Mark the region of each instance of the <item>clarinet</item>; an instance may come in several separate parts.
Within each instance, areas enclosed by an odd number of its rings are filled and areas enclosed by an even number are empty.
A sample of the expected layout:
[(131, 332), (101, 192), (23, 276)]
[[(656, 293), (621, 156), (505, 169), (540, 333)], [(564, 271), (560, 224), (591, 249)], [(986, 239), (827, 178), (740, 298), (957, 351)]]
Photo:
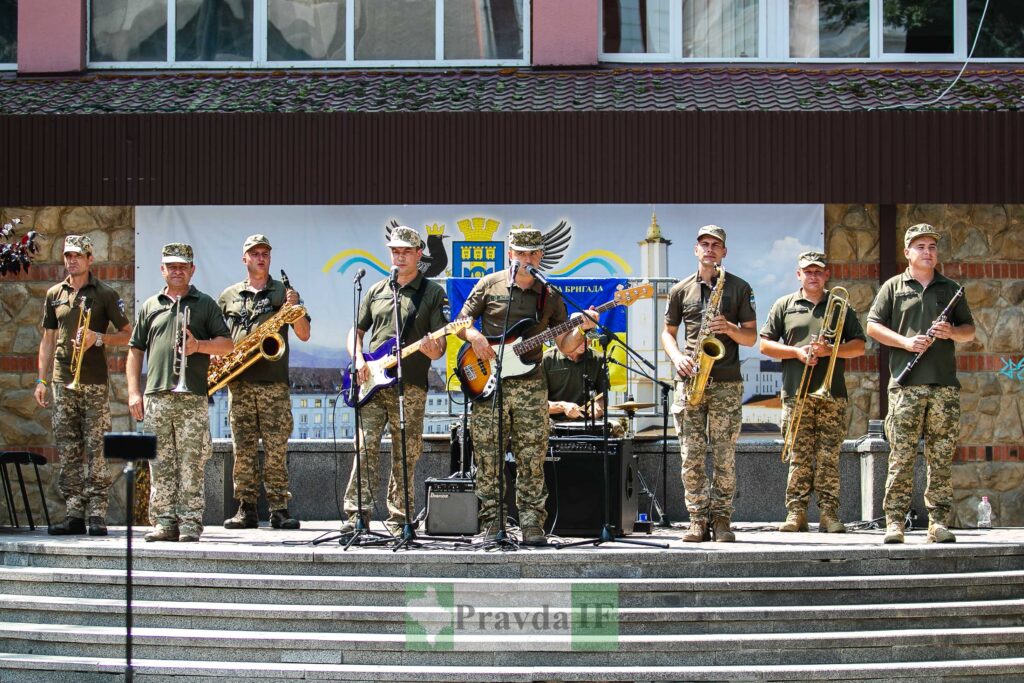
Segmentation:
[[(935, 335), (931, 332), (931, 328), (936, 324), (947, 321), (949, 316), (964, 294), (964, 287), (961, 286), (944, 309), (929, 327), (927, 335), (930, 339), (934, 339)], [(928, 350), (927, 348), (923, 351), (919, 352), (913, 356), (907, 365), (895, 380), (898, 385), (902, 386), (906, 378), (922, 356)]]

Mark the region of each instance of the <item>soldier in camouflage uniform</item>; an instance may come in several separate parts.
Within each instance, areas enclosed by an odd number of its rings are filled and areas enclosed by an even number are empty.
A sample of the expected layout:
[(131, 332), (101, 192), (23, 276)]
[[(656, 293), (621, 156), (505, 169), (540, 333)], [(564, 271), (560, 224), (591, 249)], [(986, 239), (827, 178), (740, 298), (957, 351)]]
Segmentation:
[[(972, 341), (976, 333), (966, 297), (961, 298), (945, 321), (935, 322), (952, 299), (960, 286), (937, 271), (939, 235), (932, 226), (922, 223), (910, 227), (905, 234), (905, 255), (909, 264), (905, 272), (891, 278), (882, 285), (869, 311), (867, 332), (875, 340), (890, 347), (889, 361), (888, 412), (885, 423), (887, 437), (891, 446), (883, 506), (886, 517), (885, 543), (903, 543), (905, 519), (910, 507), (913, 483), (913, 472), (919, 440), (924, 438), (927, 469), (927, 484), (924, 498), (929, 515), (928, 542), (955, 542), (955, 536), (946, 528), (952, 504), (951, 466), (959, 432), (960, 404), (960, 385), (956, 375), (955, 343)], [(895, 380), (917, 353), (921, 359), (900, 385)]]
[[(710, 330), (724, 346), (724, 357), (714, 363), (703, 401), (696, 407), (688, 406), (685, 399), (685, 381), (697, 373), (698, 366), (695, 352), (706, 306), (717, 280), (717, 268), (727, 254), (725, 229), (709, 224), (699, 229), (694, 252), (698, 262), (698, 271), (670, 289), (661, 341), (681, 380), (677, 384), (673, 412), (682, 455), (682, 478), (690, 524), (682, 540), (689, 542), (708, 541), (713, 533), (715, 541), (730, 542), (736, 540), (731, 528), (732, 503), (736, 487), (735, 464), (735, 446), (742, 423), (742, 381), (740, 373), (738, 346), (753, 346), (757, 336), (753, 293), (748, 283), (731, 273), (726, 273), (719, 315), (710, 320)], [(706, 451), (711, 444), (714, 473), (711, 483), (705, 471)], [(684, 327), (685, 353), (679, 346), (677, 337), (681, 323)]]
[[(283, 326), (279, 333), (285, 341), (283, 356), (275, 362), (260, 358), (228, 384), (229, 410), (234, 456), (233, 476), (234, 496), (240, 503), (236, 515), (223, 523), (226, 529), (258, 528), (257, 503), (261, 481), (257, 452), (262, 437), (265, 452), (262, 481), (266, 490), (272, 528), (298, 529), (301, 524), (288, 513), (290, 494), (287, 467), (287, 445), (293, 426), (289, 385), (289, 360), (288, 326)], [(256, 234), (247, 238), (242, 245), (242, 261), (247, 270), (247, 279), (225, 289), (218, 302), (230, 329), (233, 341), (238, 344), (285, 305), (299, 305), (299, 293), (270, 277), (271, 245), (266, 235)], [(296, 337), (303, 342), (310, 338), (310, 318), (305, 316), (293, 323)]]
[[(808, 531), (806, 513), (811, 491), (815, 491), (820, 512), (819, 531), (833, 533), (846, 532), (838, 513), (840, 501), (839, 453), (847, 429), (847, 394), (844, 375), (845, 359), (863, 355), (866, 338), (854, 310), (847, 306), (829, 392), (833, 400), (818, 399), (809, 395), (822, 387), (833, 349), (826, 340), (818, 339), (830, 294), (825, 287), (830, 276), (825, 254), (810, 250), (799, 255), (796, 274), (801, 283), (801, 290), (775, 301), (761, 330), (760, 352), (783, 362), (783, 405), (782, 428), (784, 436), (791, 429), (797, 397), (806, 368), (811, 368), (805, 390), (809, 393), (802, 402), (800, 421), (791, 454), (786, 494), (787, 519), (780, 527), (780, 532)], [(834, 329), (835, 319), (828, 322)]]
[[(526, 228), (511, 231), (508, 242), (510, 262), (514, 269), (498, 271), (483, 278), (473, 287), (458, 318), (480, 318), (482, 332), (472, 327), (457, 333), (469, 343), (478, 358), (486, 362), (496, 357), (487, 337), (501, 336), (507, 312), (509, 329), (526, 318), (536, 322), (523, 331), (523, 338), (533, 337), (567, 320), (566, 308), (559, 293), (543, 284), (526, 271), (525, 266), (540, 267), (544, 251), (544, 241), (540, 230)], [(548, 442), (548, 391), (543, 371), (539, 366), (526, 374), (501, 380), (504, 435), (509, 436), (517, 465), (516, 494), (524, 545), (542, 545), (546, 543), (543, 527), (546, 517), (545, 504), (546, 496), (543, 465)], [(473, 404), (472, 431), (477, 467), (476, 492), (480, 501), (479, 520), (486, 539), (495, 539), (501, 526), (498, 519), (498, 480), (505, 449), (498, 444), (498, 410), (493, 402), (497, 395), (497, 391)], [(578, 326), (556, 338), (557, 347), (564, 352), (577, 348), (588, 329), (597, 325), (590, 317), (582, 316)], [(522, 355), (522, 361), (540, 364), (543, 352), (538, 348)]]
[[(393, 284), (398, 290), (402, 347), (420, 340), (419, 350), (401, 361), (406, 430), (405, 461), (409, 477), (409, 506), (414, 498), (411, 487), (417, 463), (422, 451), (423, 427), (430, 363), (444, 355), (446, 348), (446, 338), (432, 339), (429, 334), (444, 327), (447, 322), (444, 311), (447, 299), (442, 286), (425, 278), (418, 268), (424, 244), (419, 234), (408, 226), (397, 226), (392, 231), (388, 246), (393, 267), (398, 270)], [(401, 454), (399, 402), (399, 387), (395, 384), (376, 391), (359, 409), (361, 447), (359, 476), (354, 462), (344, 501), (344, 508), (349, 520), (340, 528), (343, 535), (355, 531), (361, 511), (364, 524), (368, 524), (378, 488), (379, 452), (385, 429), (390, 427), (392, 442), (391, 472), (387, 496), (388, 515), (386, 523), (391, 533), (400, 534), (409, 517), (406, 507), (406, 491)], [(363, 349), (373, 352), (395, 338), (392, 278), (387, 278), (372, 285), (361, 302), (355, 329), (348, 334), (348, 349), (354, 361), (357, 381), (361, 384), (370, 377)], [(359, 480), (362, 484), (361, 499), (363, 509), (359, 508)]]
[[(161, 269), (166, 285), (162, 291), (146, 300), (138, 312), (127, 359), (127, 375), (130, 413), (135, 420), (146, 420), (146, 427), (157, 436), (157, 458), (152, 464), (150, 515), (155, 529), (144, 536), (147, 541), (197, 542), (203, 530), (205, 464), (212, 452), (207, 403), (207, 379), (210, 355), (226, 355), (233, 347), (229, 331), (216, 301), (189, 284), (195, 271), (192, 246), (181, 243), (173, 243), (163, 246)], [(180, 379), (181, 361), (187, 356), (184, 392), (175, 391)], [(148, 366), (144, 396), (141, 379), (144, 355), (148, 353)], [(190, 312), (190, 321), (181, 340), (181, 318), (186, 310)]]
[[(131, 333), (131, 327), (124, 310), (124, 303), (116, 291), (90, 273), (94, 258), (91, 240), (86, 236), (68, 235), (64, 243), (64, 262), (68, 278), (47, 290), (42, 317), (43, 332), (38, 353), (38, 376), (35, 389), (35, 400), (40, 407), (49, 407), (47, 396), (48, 376), (51, 370), (54, 396), (52, 422), (60, 463), (59, 488), (66, 505), (67, 513), (64, 521), (50, 525), (48, 532), (53, 535), (88, 534), (94, 536), (107, 536), (106, 519), (110, 478), (103, 452), (103, 436), (111, 426), (108, 391), (105, 346), (125, 346)], [(76, 342), (82, 350), (80, 368), (70, 367)], [(89, 309), (89, 324), (79, 339), (78, 327), (85, 322), (84, 307)], [(67, 387), (75, 378), (76, 370), (79, 374), (76, 390)], [(116, 329), (116, 333), (108, 334), (110, 324)]]

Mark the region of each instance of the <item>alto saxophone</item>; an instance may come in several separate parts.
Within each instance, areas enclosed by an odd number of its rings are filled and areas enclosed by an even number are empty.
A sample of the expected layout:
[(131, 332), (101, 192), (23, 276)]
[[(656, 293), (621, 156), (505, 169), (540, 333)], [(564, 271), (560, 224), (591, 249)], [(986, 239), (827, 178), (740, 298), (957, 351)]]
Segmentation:
[(725, 356), (725, 346), (710, 330), (711, 321), (719, 315), (725, 280), (725, 272), (723, 266), (718, 266), (718, 280), (712, 291), (703, 315), (696, 345), (690, 353), (691, 358), (698, 368), (697, 373), (687, 381), (685, 391), (686, 402), (689, 407), (697, 407), (702, 403), (706, 387), (710, 380), (710, 373), (714, 363)]
[(301, 305), (291, 305), (285, 304), (279, 311), (259, 325), (254, 331), (238, 342), (230, 353), (217, 359), (211, 360), (208, 376), (208, 395), (212, 395), (262, 358), (271, 361), (278, 361), (284, 354), (287, 345), (279, 330), (285, 325), (293, 323), (306, 315), (306, 309)]

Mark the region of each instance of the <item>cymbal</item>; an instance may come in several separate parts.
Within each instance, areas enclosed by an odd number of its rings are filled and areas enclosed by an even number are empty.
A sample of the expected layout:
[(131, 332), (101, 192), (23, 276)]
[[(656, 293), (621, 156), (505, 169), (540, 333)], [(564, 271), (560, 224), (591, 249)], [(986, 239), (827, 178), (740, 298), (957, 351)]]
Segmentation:
[(610, 406), (611, 409), (627, 411), (633, 411), (653, 407), (657, 404), (653, 403), (632, 401), (628, 401), (623, 403)]

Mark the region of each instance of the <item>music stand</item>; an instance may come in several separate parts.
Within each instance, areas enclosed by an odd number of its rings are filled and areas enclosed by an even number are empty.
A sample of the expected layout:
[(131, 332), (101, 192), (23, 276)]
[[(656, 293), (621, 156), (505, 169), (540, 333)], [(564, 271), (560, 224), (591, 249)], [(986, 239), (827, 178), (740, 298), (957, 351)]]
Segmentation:
[(135, 462), (139, 460), (154, 460), (157, 456), (157, 435), (131, 432), (111, 432), (104, 435), (104, 458), (109, 460), (126, 462), (124, 470), (126, 485), (126, 557), (125, 624), (126, 637), (125, 644), (125, 681), (129, 683), (133, 680), (132, 653), (132, 544), (134, 509)]

